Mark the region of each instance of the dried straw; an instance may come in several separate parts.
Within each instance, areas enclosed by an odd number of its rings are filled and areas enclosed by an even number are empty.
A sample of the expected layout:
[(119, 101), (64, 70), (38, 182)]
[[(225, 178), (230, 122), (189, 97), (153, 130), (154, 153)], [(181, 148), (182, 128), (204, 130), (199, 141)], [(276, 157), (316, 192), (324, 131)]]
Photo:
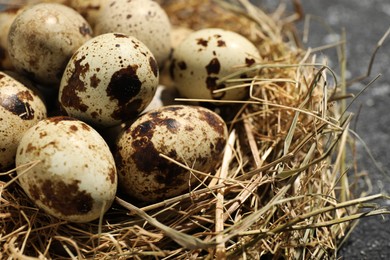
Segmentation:
[[(335, 258), (341, 240), (347, 237), (349, 224), (364, 217), (389, 213), (388, 209), (378, 208), (363, 209), (362, 205), (380, 199), (390, 199), (380, 194), (367, 196), (352, 189), (358, 182), (366, 182), (365, 176), (353, 171), (356, 162), (347, 156), (352, 147), (350, 126), (352, 117), (339, 102), (347, 96), (345, 78), (341, 72), (341, 78), (323, 62), (318, 62), (313, 51), (301, 49), (290, 23), (303, 15), (299, 13), (287, 17), (283, 16), (283, 6), (279, 7), (273, 15), (268, 15), (245, 0), (231, 2), (188, 0), (160, 1), (172, 19), (174, 25), (197, 29), (208, 27), (219, 27), (239, 32), (253, 41), (261, 52), (262, 62), (248, 68), (237, 68), (237, 72), (219, 81), (235, 83), (234, 87), (248, 88), (250, 95), (249, 99), (244, 101), (220, 101), (219, 111), (234, 106), (238, 112), (228, 120), (230, 135), (223, 159), (215, 177), (206, 172), (207, 178), (196, 187), (189, 187), (188, 193), (150, 205), (138, 206), (118, 197), (110, 210), (98, 221), (85, 224), (68, 223), (51, 217), (35, 207), (15, 182), (11, 183), (13, 172), (5, 173), (0, 184), (0, 258), (45, 259), (49, 258), (148, 259), (243, 258), (258, 259), (264, 255), (271, 258), (306, 259)], [(240, 75), (248, 70), (256, 72), (253, 78), (237, 79), (234, 74)], [(165, 155), (160, 156), (194, 172), (190, 167), (174, 161)], [(183, 102), (198, 101), (215, 103), (215, 100), (190, 100), (177, 98)], [(343, 41), (333, 46), (343, 46)]]

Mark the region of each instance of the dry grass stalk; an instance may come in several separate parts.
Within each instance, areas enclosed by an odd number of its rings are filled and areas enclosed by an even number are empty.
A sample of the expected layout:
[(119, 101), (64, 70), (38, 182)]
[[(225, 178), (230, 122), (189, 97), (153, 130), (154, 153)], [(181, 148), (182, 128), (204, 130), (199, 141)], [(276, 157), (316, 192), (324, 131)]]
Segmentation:
[[(249, 88), (250, 98), (244, 101), (219, 101), (229, 106), (236, 106), (238, 112), (229, 120), (230, 136), (221, 166), (214, 177), (207, 173), (207, 180), (194, 187), (186, 194), (150, 205), (136, 206), (122, 198), (117, 198), (116, 202), (100, 221), (84, 224), (69, 223), (52, 218), (34, 206), (16, 183), (3, 176), (0, 186), (0, 236), (1, 258), (23, 258), (36, 257), (40, 259), (53, 258), (146, 259), (233, 258), (237, 257), (259, 259), (262, 255), (273, 258), (312, 259), (335, 256), (339, 240), (346, 236), (348, 223), (366, 216), (389, 214), (388, 210), (379, 208), (361, 212), (358, 206), (380, 199), (389, 199), (382, 195), (375, 195), (364, 197), (353, 197), (347, 171), (350, 166), (345, 155), (349, 148), (351, 116), (344, 112), (336, 102), (348, 96), (345, 90), (345, 76), (340, 85), (335, 74), (325, 63), (317, 62), (313, 52), (300, 49), (295, 37), (286, 31), (292, 21), (301, 17), (300, 13), (283, 18), (283, 5), (271, 17), (245, 0), (227, 2), (215, 1), (174, 1), (160, 1), (172, 18), (173, 24), (196, 29), (207, 27), (219, 27), (243, 33), (257, 45), (262, 56), (262, 63), (246, 69), (238, 68), (236, 73), (219, 80), (234, 82), (236, 87)], [(237, 80), (234, 75), (242, 74), (245, 70), (256, 71), (256, 77)], [(194, 172), (189, 166), (175, 161), (164, 155), (160, 156)], [(15, 176), (10, 172), (3, 175)], [(344, 42), (333, 45), (339, 47)]]

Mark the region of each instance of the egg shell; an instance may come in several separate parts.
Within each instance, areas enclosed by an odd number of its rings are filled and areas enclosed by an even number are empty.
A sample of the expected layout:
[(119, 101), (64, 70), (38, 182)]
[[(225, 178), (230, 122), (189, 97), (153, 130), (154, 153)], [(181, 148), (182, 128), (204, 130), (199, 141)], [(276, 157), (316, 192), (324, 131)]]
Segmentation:
[(46, 107), (39, 95), (36, 91), (28, 88), (20, 82), (4, 73), (0, 71), (0, 171), (10, 167), (14, 164), (17, 146), (24, 132), (41, 120), (46, 117)]
[(171, 43), (170, 39), (171, 29), (171, 25), (168, 16), (158, 3), (148, 0), (134, 0), (130, 1), (124, 0), (112, 0), (107, 2), (102, 6), (94, 28), (95, 35), (111, 32), (119, 32), (133, 36), (145, 43), (152, 52), (160, 66), (169, 56), (171, 49)]
[(180, 194), (193, 188), (197, 182), (195, 176), (200, 179), (204, 178), (203, 174), (192, 173), (160, 156), (161, 153), (196, 170), (206, 173), (214, 173), (216, 167), (220, 162), (227, 138), (227, 128), (225, 122), (216, 113), (203, 107), (183, 105), (172, 105), (153, 110), (141, 116), (128, 128), (124, 130), (118, 139), (115, 155), (118, 171), (118, 182), (123, 192), (136, 199), (146, 202), (153, 202), (172, 197)]
[[(217, 93), (213, 93), (214, 90), (220, 89), (229, 86), (228, 84), (218, 84), (217, 81), (223, 77), (235, 72), (240, 67), (248, 67), (260, 61), (260, 55), (257, 48), (248, 40), (239, 34), (234, 32), (216, 28), (209, 28), (193, 32), (189, 35), (174, 49), (170, 68), (171, 76), (174, 81), (175, 85), (182, 96), (189, 98), (202, 99), (212, 99), (239, 100), (245, 98), (248, 93), (248, 88), (239, 88)], [(244, 74), (239, 76), (241, 78), (250, 76)]]
[[(172, 50), (174, 50), (187, 36), (193, 32), (193, 30), (185, 27), (173, 27), (171, 31), (171, 42)], [(169, 69), (171, 66), (171, 59), (167, 59), (164, 64), (160, 67), (160, 84), (171, 87), (175, 86), (174, 85), (170, 75), (170, 71)]]
[(12, 23), (16, 17), (19, 12), (21, 12), (21, 9), (17, 8), (12, 8), (1, 11), (0, 12), (0, 70), (6, 70), (13, 69), (13, 64), (12, 66), (11, 60), (8, 53), (8, 33)]
[(114, 159), (105, 141), (95, 130), (85, 123), (70, 117), (52, 117), (41, 121), (24, 133), (17, 150), (16, 166), (20, 167), (33, 162), (39, 162), (26, 173), (24, 167), (17, 169), (20, 185), (26, 193), (38, 207), (51, 215), (61, 219), (73, 222), (88, 222), (98, 218), (101, 214), (109, 209), (115, 197), (117, 185), (117, 177)]
[(68, 115), (86, 121), (95, 126), (106, 127), (117, 125), (124, 121), (135, 118), (152, 100), (157, 88), (159, 79), (159, 70), (153, 55), (145, 45), (136, 38), (119, 33), (107, 33), (93, 38), (78, 49), (69, 62), (66, 68), (60, 85), (59, 96), (59, 102)]
[(28, 5), (32, 5), (40, 3), (55, 3), (67, 5), (69, 1), (70, 0), (24, 0), (25, 4)]
[(25, 74), (40, 83), (50, 85), (57, 89), (64, 69), (71, 56), (83, 43), (91, 38), (92, 30), (89, 24), (81, 15), (71, 8), (60, 4), (52, 3), (40, 3), (24, 9), (15, 19), (10, 28), (8, 36), (8, 45), (11, 62), (18, 71)]
[(173, 49), (174, 49), (187, 37), (192, 33), (195, 31), (191, 29), (186, 27), (176, 26), (172, 28), (171, 33), (171, 44)]
[(67, 0), (70, 7), (71, 7), (81, 14), (88, 22), (92, 27), (95, 25), (98, 18), (101, 7), (107, 0)]
[[(178, 95), (177, 91), (175, 88), (166, 86), (164, 85), (158, 85), (156, 92), (152, 100), (142, 113), (145, 113), (150, 111), (164, 106), (182, 104), (174, 99), (178, 97)], [(181, 102), (184, 103), (186, 102)]]

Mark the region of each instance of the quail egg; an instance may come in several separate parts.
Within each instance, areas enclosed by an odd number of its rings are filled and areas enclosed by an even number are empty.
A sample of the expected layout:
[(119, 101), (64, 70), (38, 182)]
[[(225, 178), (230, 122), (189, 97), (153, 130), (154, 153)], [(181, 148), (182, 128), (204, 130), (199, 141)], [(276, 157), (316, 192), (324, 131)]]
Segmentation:
[[(234, 100), (246, 98), (248, 92), (246, 88), (237, 88), (221, 92), (214, 93), (215, 90), (227, 87), (227, 84), (218, 84), (218, 80), (234, 72), (240, 67), (248, 67), (260, 61), (260, 55), (258, 49), (248, 40), (239, 34), (234, 32), (216, 28), (209, 28), (193, 32), (189, 35), (174, 49), (170, 71), (176, 87), (181, 95), (188, 98), (201, 99), (223, 99)], [(248, 77), (248, 75), (243, 74), (238, 77)]]
[(101, 9), (102, 4), (106, 2), (106, 0), (68, 0), (69, 2), (69, 6), (71, 7), (81, 14), (88, 22), (93, 28), (96, 23), (97, 19), (99, 13)]
[(220, 162), (227, 138), (227, 126), (220, 116), (208, 109), (199, 106), (175, 105), (162, 107), (148, 112), (142, 115), (119, 135), (116, 147), (115, 155), (118, 171), (118, 182), (123, 192), (136, 199), (146, 202), (153, 202), (172, 197), (189, 190), (194, 187), (197, 179), (203, 179), (204, 175), (190, 171), (160, 156), (161, 153), (195, 170), (206, 173), (213, 173)]
[(160, 67), (168, 57), (171, 50), (170, 38), (171, 26), (168, 16), (158, 3), (150, 0), (134, 0), (130, 1), (124, 0), (110, 0), (101, 6), (101, 10), (97, 19), (94, 29), (96, 35), (111, 32), (119, 32), (130, 35), (135, 37), (147, 45), (155, 57)]
[(21, 9), (15, 8), (9, 8), (11, 9), (7, 9), (0, 12), (0, 70), (4, 70), (13, 69), (13, 68), (8, 52), (8, 42), (7, 38), (10, 27), (15, 18), (20, 11), (21, 13)]
[[(51, 117), (41, 121), (25, 132), (17, 148), (16, 163), (20, 186), (38, 207), (57, 218), (73, 222), (88, 222), (98, 218), (110, 207), (115, 197), (117, 185), (117, 177), (114, 159), (105, 141), (93, 128), (81, 121), (68, 117)], [(37, 164), (27, 171), (23, 165), (31, 165), (32, 161)]]
[(9, 30), (8, 39), (8, 49), (11, 61), (14, 66), (18, 71), (27, 75), (38, 82), (44, 84), (57, 87), (62, 75), (64, 69), (70, 57), (83, 43), (91, 38), (92, 30), (87, 22), (81, 15), (71, 8), (60, 4), (52, 3), (41, 3), (26, 8), (21, 13), (17, 15)]
[(41, 120), (46, 117), (46, 107), (42, 100), (36, 91), (26, 87), (26, 86), (12, 77), (0, 71), (0, 170), (6, 169), (12, 166), (14, 163), (17, 146), (24, 132)]
[(87, 42), (77, 50), (68, 63), (61, 81), (59, 93), (59, 102), (68, 115), (82, 120), (99, 127), (108, 127), (118, 125), (123, 121), (135, 118), (152, 100), (157, 88), (159, 79), (159, 72), (156, 60), (147, 47), (136, 38), (119, 33), (107, 33), (96, 37)]

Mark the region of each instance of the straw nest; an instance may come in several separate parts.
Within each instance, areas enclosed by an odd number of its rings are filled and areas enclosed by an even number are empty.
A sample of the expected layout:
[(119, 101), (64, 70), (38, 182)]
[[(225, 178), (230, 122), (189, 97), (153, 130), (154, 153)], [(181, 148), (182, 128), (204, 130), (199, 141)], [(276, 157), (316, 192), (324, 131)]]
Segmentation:
[[(262, 55), (262, 63), (245, 69), (255, 71), (257, 76), (250, 79), (235, 80), (236, 87), (246, 87), (250, 92), (250, 97), (247, 101), (220, 104), (216, 109), (223, 113), (227, 111), (235, 113), (227, 121), (230, 131), (229, 141), (219, 168), (203, 182), (186, 194), (151, 205), (133, 205), (124, 198), (118, 198), (110, 210), (96, 222), (84, 224), (69, 223), (53, 218), (35, 207), (13, 179), (13, 171), (5, 174), (0, 183), (0, 258), (25, 259), (36, 257), (41, 259), (50, 258), (144, 259), (151, 258), (178, 259), (213, 258), (250, 259), (271, 258), (308, 259), (331, 258), (335, 256), (341, 240), (346, 236), (350, 221), (369, 215), (385, 213), (379, 209), (363, 212), (358, 211), (358, 204), (382, 197), (378, 195), (364, 197), (361, 193), (353, 197), (353, 186), (365, 179), (352, 171), (347, 174), (349, 168), (355, 168), (355, 162), (347, 155), (351, 142), (349, 127), (351, 116), (344, 112), (345, 79), (339, 77), (323, 62), (319, 62), (314, 54), (299, 47), (291, 23), (303, 14), (299, 12), (290, 16), (283, 16), (283, 5), (271, 16), (244, 0), (236, 2), (186, 1), (159, 1), (170, 15), (173, 24), (193, 29), (209, 27), (219, 27), (239, 32), (255, 43)], [(231, 81), (232, 75), (220, 81)], [(237, 68), (237, 73), (242, 73), (243, 68)]]

